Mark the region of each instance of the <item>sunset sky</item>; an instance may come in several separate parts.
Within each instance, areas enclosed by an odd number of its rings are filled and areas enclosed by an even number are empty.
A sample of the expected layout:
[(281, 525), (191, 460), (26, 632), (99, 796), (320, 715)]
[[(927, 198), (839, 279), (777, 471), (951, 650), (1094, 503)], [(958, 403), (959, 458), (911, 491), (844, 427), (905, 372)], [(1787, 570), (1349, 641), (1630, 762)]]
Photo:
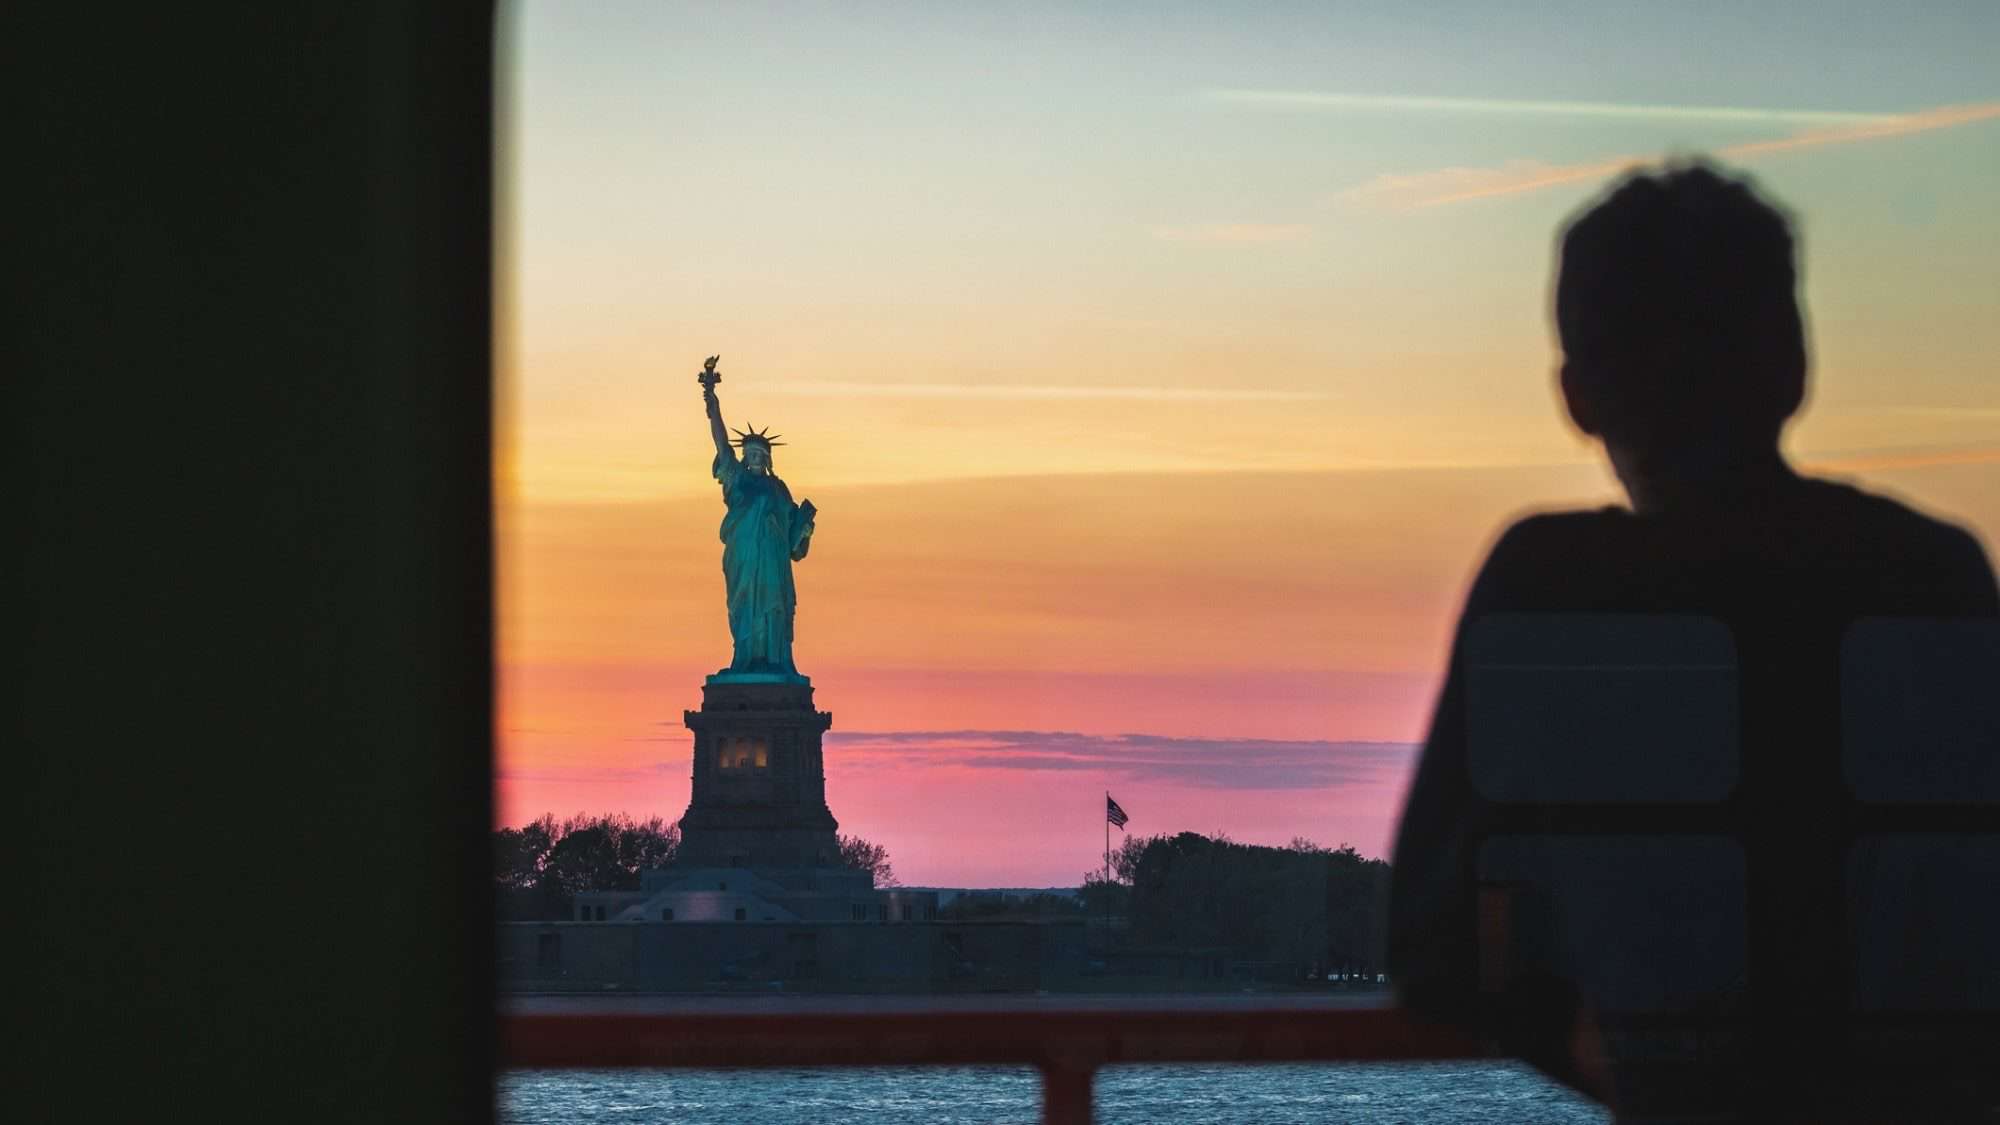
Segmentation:
[(775, 469), (821, 512), (810, 558), (799, 566), (798, 663), (835, 719), (826, 750), (829, 801), (843, 828), (888, 846), (903, 881), (937, 886), (1073, 884), (1098, 863), (1107, 788), (1143, 833), (1195, 830), (1278, 844), (1298, 834), (1383, 855), (1468, 577), (1498, 530), (1519, 513), (1616, 499), (1595, 452), (1559, 415), (1547, 294), (1553, 230), (1631, 159), (1709, 151), (1748, 172), (1799, 216), (1815, 384), (1786, 445), (1798, 461), (1945, 514), (2000, 544), (2000, 212), (1999, 6), (1463, 4), (1219, 5), (524, 4), (505, 18), (501, 191), (500, 820), (584, 811), (677, 817), (687, 804), (690, 738), (679, 717), (729, 655), (717, 528), (723, 512), (695, 372), (720, 352), (724, 416), (782, 432)]

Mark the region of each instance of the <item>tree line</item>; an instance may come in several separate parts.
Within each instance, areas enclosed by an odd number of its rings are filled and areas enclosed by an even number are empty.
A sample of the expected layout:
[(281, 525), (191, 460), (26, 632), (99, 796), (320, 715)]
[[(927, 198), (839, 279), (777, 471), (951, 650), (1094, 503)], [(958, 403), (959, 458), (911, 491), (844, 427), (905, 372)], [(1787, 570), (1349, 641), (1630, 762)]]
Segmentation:
[[(624, 813), (591, 815), (580, 813), (561, 819), (547, 813), (519, 828), (501, 828), (493, 831), (494, 877), (502, 920), (564, 919), (571, 916), (574, 896), (585, 891), (640, 890), (643, 871), (670, 866), (677, 857), (681, 840), (678, 824), (657, 816), (641, 820)], [(841, 866), (871, 873), (877, 886), (899, 886), (887, 849), (858, 836), (837, 835)]]
[(1379, 972), (1385, 962), (1384, 934), (1390, 867), (1385, 861), (1364, 857), (1348, 845), (1330, 849), (1299, 837), (1283, 848), (1238, 843), (1226, 837), (1186, 832), (1125, 839), (1110, 858), (1111, 878), (1095, 871), (1086, 876), (1083, 896), (1090, 909), (1126, 915), (1130, 924), (1125, 938), (1132, 947), (1211, 952), (1232, 960), (1286, 964), (1328, 972)]
[[(962, 896), (943, 913), (954, 920), (1109, 913), (1128, 919), (1124, 940), (1129, 947), (1212, 954), (1234, 960), (1343, 972), (1378, 972), (1385, 962), (1383, 937), (1390, 866), (1344, 845), (1329, 849), (1299, 837), (1283, 848), (1238, 843), (1226, 837), (1184, 833), (1126, 837), (1110, 857), (1110, 878), (1095, 870), (1084, 878), (1080, 903), (1052, 895), (1024, 901)], [(660, 817), (580, 813), (561, 819), (547, 814), (521, 827), (494, 830), (494, 875), (501, 917), (510, 921), (571, 918), (574, 895), (588, 891), (639, 890), (644, 872), (673, 864), (681, 842), (679, 826)], [(839, 835), (840, 865), (872, 874), (876, 886), (899, 886), (887, 849), (858, 836)]]

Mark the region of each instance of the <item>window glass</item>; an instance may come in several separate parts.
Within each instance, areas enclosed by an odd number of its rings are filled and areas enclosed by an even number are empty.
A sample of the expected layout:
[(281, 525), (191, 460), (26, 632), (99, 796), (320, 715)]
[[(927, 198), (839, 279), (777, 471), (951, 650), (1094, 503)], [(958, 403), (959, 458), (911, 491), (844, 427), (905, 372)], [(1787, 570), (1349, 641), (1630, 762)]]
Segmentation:
[[(498, 426), (498, 824), (502, 991), (804, 997), (1235, 997), (1332, 1009), (1391, 1002), (1386, 926), (1397, 824), (1433, 727), (1463, 804), (1438, 813), (1427, 870), (1437, 898), (1506, 905), (1514, 968), (1569, 964), (1635, 1013), (1735, 1003), (1760, 915), (1729, 810), (1767, 737), (1826, 769), (1811, 785), (1765, 784), (1759, 795), (1851, 793), (1872, 810), (1992, 797), (1992, 630), (1963, 626), (2000, 528), (1994, 177), (2000, 114), (1989, 75), (1995, 16), (1780, 3), (1769, 18), (1659, 5), (1337, 5), (724, 8), (523, 2), (504, 12)], [(1655, 518), (1747, 466), (1720, 435), (1665, 452), (1618, 438), (1616, 420), (1706, 412), (1589, 410), (1552, 318), (1558, 232), (1636, 161), (1707, 152), (1791, 216), (1810, 374), (1775, 450), (1831, 509), (1944, 520), (1910, 536), (1743, 533), (1744, 503)], [(1498, 1070), (1394, 1071), (1260, 1071), (1277, 1118), (1399, 1109), (1426, 1088), (1444, 1105), (1540, 1096)], [(1991, 858), (1976, 841), (1897, 845), (1868, 826), (1821, 849), (1925, 911), (1951, 903), (1942, 886)], [(1743, 635), (1811, 603), (1801, 572), (1876, 599), (1853, 633)], [(1106, 1080), (1106, 1120), (1201, 1097), (1186, 1069)], [(1887, 958), (1922, 946), (1901, 929), (1837, 923), (1827, 891), (1824, 928)], [(1794, 727), (1768, 720), (1769, 685), (1832, 702)], [(607, 917), (640, 921), (545, 942), (547, 923)], [(1562, 959), (1625, 932), (1643, 957)], [(516, 1097), (568, 1098), (549, 1077), (519, 1076)], [(1621, 599), (1620, 575), (1645, 564), (1650, 602)], [(1812, 540), (1797, 567), (1741, 564)], [(1899, 1011), (1897, 997), (1856, 985), (1854, 1005)], [(1588, 890), (1572, 909), (1537, 886)], [(1673, 972), (1632, 976), (1681, 949)]]
[[(679, 823), (691, 804), (698, 734), (681, 721), (735, 655), (718, 532), (727, 511), (697, 375), (717, 353), (723, 421), (778, 434), (771, 467), (819, 515), (791, 574), (792, 657), (830, 723), (810, 764), (777, 741), (721, 743), (723, 768), (823, 780), (836, 832), (881, 846), (901, 883), (950, 891), (1041, 890), (1097, 912), (1106, 794), (1128, 815), (1112, 847), (1187, 833), (1282, 850), (1295, 839), (1383, 860), (1471, 575), (1502, 528), (1524, 512), (1623, 502), (1601, 450), (1562, 415), (1549, 311), (1553, 234), (1631, 156), (1703, 150), (1750, 175), (1797, 216), (1813, 366), (1810, 398), (1783, 443), (1796, 465), (1920, 505), (1991, 543), (2000, 524), (1991, 363), (1999, 327), (1970, 298), (1992, 290), (1984, 110), (1985, 66), (1970, 28), (1880, 5), (1800, 36), (1716, 12), (1676, 19), (1636, 9), (1578, 19), (1559, 4), (1422, 19), (1393, 3), (1302, 14), (1283, 7), (1114, 15), (1048, 6), (1011, 21), (978, 4), (931, 5), (921, 17), (526, 3), (507, 9), (500, 490), (501, 826), (579, 811)], [(1843, 80), (1849, 52), (1888, 51), (1880, 87)], [(1685, 68), (1720, 41), (1742, 65)]]

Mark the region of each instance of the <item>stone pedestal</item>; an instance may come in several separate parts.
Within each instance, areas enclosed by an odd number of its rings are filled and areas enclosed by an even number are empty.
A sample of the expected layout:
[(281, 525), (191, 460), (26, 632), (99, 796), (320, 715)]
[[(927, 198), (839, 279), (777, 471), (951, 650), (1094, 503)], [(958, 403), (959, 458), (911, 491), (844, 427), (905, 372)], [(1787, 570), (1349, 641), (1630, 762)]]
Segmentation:
[(696, 867), (823, 868), (837, 865), (836, 822), (826, 803), (821, 737), (831, 724), (831, 713), (815, 711), (809, 682), (765, 677), (737, 679), (721, 674), (708, 680), (701, 710), (684, 712), (685, 725), (694, 733), (692, 800), (680, 823), (682, 837), (677, 864)]

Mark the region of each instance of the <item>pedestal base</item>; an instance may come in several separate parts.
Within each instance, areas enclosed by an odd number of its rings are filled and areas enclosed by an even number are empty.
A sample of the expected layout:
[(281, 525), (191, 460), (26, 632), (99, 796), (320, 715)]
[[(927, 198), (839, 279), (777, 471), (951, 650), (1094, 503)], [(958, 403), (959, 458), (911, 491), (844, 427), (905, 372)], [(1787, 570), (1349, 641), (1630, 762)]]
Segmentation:
[(825, 803), (822, 735), (831, 723), (831, 714), (815, 710), (809, 680), (752, 673), (710, 676), (704, 687), (702, 709), (684, 712), (684, 721), (695, 737), (691, 802), (680, 823), (682, 835), (678, 862), (688, 866), (771, 868), (831, 867), (838, 862), (837, 823)]

